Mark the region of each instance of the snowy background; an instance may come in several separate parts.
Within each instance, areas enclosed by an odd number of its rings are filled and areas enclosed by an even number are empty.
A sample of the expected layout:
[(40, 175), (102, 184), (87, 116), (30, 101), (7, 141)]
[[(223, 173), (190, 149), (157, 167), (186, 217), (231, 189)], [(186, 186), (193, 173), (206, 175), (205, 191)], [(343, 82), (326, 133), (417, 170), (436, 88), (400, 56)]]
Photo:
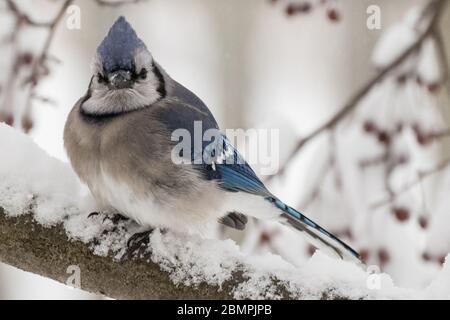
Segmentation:
[[(90, 58), (110, 26), (119, 15), (125, 15), (145, 41), (156, 59), (170, 75), (199, 95), (208, 105), (223, 128), (276, 128), (280, 130), (280, 163), (284, 162), (298, 141), (330, 118), (374, 75), (391, 62), (416, 39), (421, 30), (418, 26), (421, 5), (428, 1), (394, 0), (367, 1), (353, 0), (327, 1), (322, 6), (320, 1), (262, 1), (154, 0), (112, 8), (98, 5), (93, 1), (78, 0), (73, 3), (81, 8), (81, 29), (68, 30), (65, 16), (57, 27), (48, 52), (62, 62), (48, 61), (49, 75), (38, 79), (38, 87), (30, 89), (22, 83), (29, 73), (27, 61), (39, 54), (47, 32), (41, 28), (26, 27), (17, 34), (16, 42), (9, 41), (15, 22), (6, 4), (0, 6), (2, 69), (10, 71), (0, 74), (0, 120), (12, 123), (17, 130), (26, 130), (38, 146), (57, 159), (67, 162), (62, 140), (65, 118), (75, 102), (86, 90), (90, 76)], [(358, 249), (368, 265), (375, 265), (388, 274), (397, 287), (420, 291), (442, 283), (444, 258), (450, 250), (449, 207), (450, 169), (436, 170), (450, 155), (447, 137), (450, 113), (444, 60), (438, 49), (437, 38), (422, 42), (420, 49), (365, 95), (353, 112), (333, 130), (328, 130), (309, 143), (290, 163), (285, 173), (269, 181), (271, 190), (288, 203), (300, 209)], [(278, 225), (251, 221), (245, 233), (220, 230), (221, 238), (232, 238), (239, 244), (243, 253), (254, 258), (269, 253), (281, 256), (290, 266), (324, 270), (330, 273), (340, 268), (319, 255), (309, 260), (313, 251), (297, 234)], [(0, 298), (68, 298), (95, 297), (5, 265), (0, 265)], [(21, 10), (37, 21), (52, 20), (62, 1), (14, 1)], [(381, 30), (369, 30), (366, 25), (368, 6), (374, 4), (381, 8)], [(1, 170), (17, 170), (17, 176), (37, 173), (19, 166), (20, 160), (14, 166), (2, 155), (0, 163)], [(7, 150), (14, 134), (2, 127), (0, 141), (1, 150)], [(450, 6), (441, 18), (443, 31), (450, 27)], [(66, 193), (80, 186), (67, 177)], [(430, 296), (449, 297), (444, 288), (439, 288)], [(450, 36), (443, 34), (444, 47), (450, 48)], [(302, 12), (291, 14), (306, 3), (311, 5)], [(31, 103), (27, 102), (28, 90), (35, 92)], [(57, 162), (62, 173), (69, 174), (63, 164)], [(59, 190), (56, 182), (49, 190)], [(36, 146), (24, 142), (31, 150)], [(19, 59), (22, 67), (14, 67)]]

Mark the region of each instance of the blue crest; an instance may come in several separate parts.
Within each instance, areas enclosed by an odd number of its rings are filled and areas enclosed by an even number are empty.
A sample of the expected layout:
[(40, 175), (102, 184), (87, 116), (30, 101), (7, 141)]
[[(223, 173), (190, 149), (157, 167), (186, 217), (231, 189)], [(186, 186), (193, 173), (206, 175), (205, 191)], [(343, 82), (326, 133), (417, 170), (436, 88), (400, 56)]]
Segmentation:
[(107, 35), (98, 48), (96, 52), (100, 55), (103, 65), (104, 71), (108, 73), (118, 70), (125, 70), (134, 71), (134, 59), (133, 55), (137, 48), (146, 48), (146, 47), (142, 40), (138, 38), (137, 34), (132, 27), (123, 16), (120, 16), (110, 29)]

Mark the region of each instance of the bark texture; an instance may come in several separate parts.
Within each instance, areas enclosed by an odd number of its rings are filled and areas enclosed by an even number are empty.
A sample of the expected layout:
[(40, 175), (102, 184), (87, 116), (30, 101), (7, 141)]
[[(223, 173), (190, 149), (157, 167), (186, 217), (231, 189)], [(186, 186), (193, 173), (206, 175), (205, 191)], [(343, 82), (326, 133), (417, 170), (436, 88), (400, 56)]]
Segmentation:
[(80, 266), (81, 274), (81, 289), (89, 292), (101, 294), (115, 299), (231, 299), (232, 282), (226, 283), (220, 291), (218, 287), (202, 284), (196, 288), (173, 284), (167, 273), (161, 270), (157, 264), (139, 259), (118, 262), (110, 257), (102, 257), (93, 254), (88, 245), (78, 241), (69, 240), (62, 226), (47, 228), (34, 221), (31, 214), (14, 217), (5, 216), (4, 211), (0, 206), (0, 261), (28, 272), (34, 273), (57, 281), (65, 284), (71, 275), (68, 271), (68, 267), (72, 265)]

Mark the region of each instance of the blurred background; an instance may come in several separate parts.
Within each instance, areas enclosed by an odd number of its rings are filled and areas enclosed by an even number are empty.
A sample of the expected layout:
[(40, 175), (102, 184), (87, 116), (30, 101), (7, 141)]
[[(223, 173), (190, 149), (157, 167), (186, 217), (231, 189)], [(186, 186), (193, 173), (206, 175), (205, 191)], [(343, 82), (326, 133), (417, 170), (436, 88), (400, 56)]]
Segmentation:
[[(263, 176), (272, 191), (359, 250), (364, 260), (390, 274), (397, 285), (410, 288), (424, 288), (441, 268), (444, 258), (450, 250), (450, 155), (448, 142), (450, 113), (448, 75), (450, 36), (442, 30), (450, 30), (450, 5), (441, 5), (448, 1), (406, 0), (291, 0), (215, 0), (77, 1), (11, 0), (0, 4), (0, 67), (0, 120), (26, 132), (52, 156), (67, 161), (62, 139), (66, 116), (74, 104), (86, 91), (90, 78), (90, 63), (96, 48), (118, 16), (125, 15), (157, 60), (172, 77), (197, 94), (209, 106), (222, 128), (269, 128), (279, 130), (280, 141), (277, 155), (281, 170), (275, 176)], [(247, 254), (258, 254), (270, 251), (299, 266), (315, 251), (296, 233), (274, 224), (251, 221), (245, 233), (220, 229), (220, 237), (233, 237)], [(98, 298), (46, 279), (0, 264), (0, 299), (18, 298)], [(333, 118), (337, 119), (310, 140), (301, 140)], [(347, 106), (349, 112), (342, 115), (337, 112)]]

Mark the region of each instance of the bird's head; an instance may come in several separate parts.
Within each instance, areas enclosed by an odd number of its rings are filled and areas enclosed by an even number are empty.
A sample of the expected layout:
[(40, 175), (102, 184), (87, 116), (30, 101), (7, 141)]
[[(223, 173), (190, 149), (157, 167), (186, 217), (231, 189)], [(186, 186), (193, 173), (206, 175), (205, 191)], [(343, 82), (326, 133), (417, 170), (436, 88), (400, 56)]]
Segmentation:
[(146, 46), (124, 17), (120, 17), (113, 25), (105, 38), (97, 49), (92, 66), (93, 75), (90, 85), (88, 98), (82, 106), (84, 112), (95, 115), (112, 115), (139, 109), (150, 105), (162, 98), (165, 94), (165, 87), (163, 71), (154, 61)]

